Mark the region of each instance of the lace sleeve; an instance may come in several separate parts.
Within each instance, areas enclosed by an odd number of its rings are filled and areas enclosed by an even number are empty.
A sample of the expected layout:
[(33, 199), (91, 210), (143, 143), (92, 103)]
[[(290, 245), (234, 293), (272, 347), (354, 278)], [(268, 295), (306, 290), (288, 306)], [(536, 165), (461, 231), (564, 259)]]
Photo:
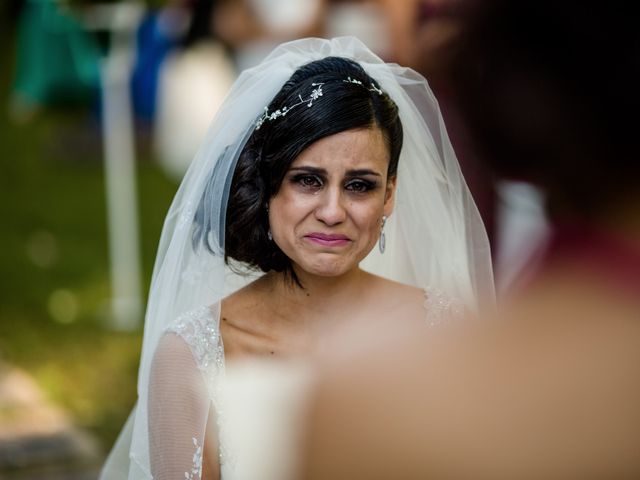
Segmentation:
[(188, 346), (192, 353), (197, 366), (202, 371), (210, 377), (212, 370), (218, 370), (223, 368), (223, 360), (224, 354), (220, 337), (219, 330), (215, 322), (211, 311), (208, 306), (203, 306), (195, 310), (186, 313), (180, 316), (173, 324), (168, 327), (166, 331), (174, 333), (180, 336)]
[[(155, 354), (151, 371), (148, 406), (149, 416), (149, 454), (151, 470), (154, 479), (163, 480), (175, 479), (200, 480), (203, 473), (204, 443), (207, 436), (207, 451), (217, 450), (216, 435), (206, 435), (209, 417), (212, 412), (211, 383), (215, 367), (220, 360), (220, 344), (217, 331), (204, 310), (199, 310), (180, 317), (162, 336)], [(216, 454), (206, 455), (208, 467), (219, 471)]]

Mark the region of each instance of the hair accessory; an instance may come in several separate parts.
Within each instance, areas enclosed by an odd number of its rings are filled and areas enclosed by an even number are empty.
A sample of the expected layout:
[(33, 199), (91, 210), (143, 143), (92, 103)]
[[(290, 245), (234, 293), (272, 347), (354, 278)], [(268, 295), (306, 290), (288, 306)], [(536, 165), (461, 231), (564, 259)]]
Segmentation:
[(268, 112), (268, 107), (264, 107), (265, 112), (256, 122), (256, 130), (259, 129), (266, 120), (272, 121), (287, 114), (292, 109), (304, 103), (307, 103), (307, 107), (311, 107), (314, 101), (323, 96), (322, 85), (325, 83), (312, 83), (313, 86), (318, 88), (313, 89), (311, 93), (307, 99), (303, 99), (301, 95), (299, 95), (299, 102), (290, 106), (286, 106), (271, 113)]
[[(322, 85), (325, 83), (312, 83), (313, 86), (318, 88), (313, 89), (308, 98), (304, 99), (299, 94), (299, 99), (300, 101), (290, 106), (286, 106), (271, 113), (268, 112), (268, 107), (264, 107), (264, 114), (258, 118), (255, 124), (256, 130), (260, 129), (263, 123), (268, 120), (271, 121), (284, 116), (292, 109), (304, 103), (307, 103), (307, 107), (311, 107), (314, 101), (323, 95)], [(362, 81), (349, 77), (342, 82), (356, 84), (366, 88)], [(378, 93), (380, 95), (384, 94), (382, 90), (372, 83), (370, 83), (371, 88), (367, 88), (367, 90)]]
[[(350, 78), (352, 77), (347, 77), (347, 79), (343, 80), (343, 82), (348, 83), (350, 83), (360, 85), (364, 87), (364, 85), (362, 81), (355, 79)], [(369, 91), (375, 92), (380, 95), (384, 94), (382, 90), (372, 83), (370, 83), (371, 88), (368, 88)]]

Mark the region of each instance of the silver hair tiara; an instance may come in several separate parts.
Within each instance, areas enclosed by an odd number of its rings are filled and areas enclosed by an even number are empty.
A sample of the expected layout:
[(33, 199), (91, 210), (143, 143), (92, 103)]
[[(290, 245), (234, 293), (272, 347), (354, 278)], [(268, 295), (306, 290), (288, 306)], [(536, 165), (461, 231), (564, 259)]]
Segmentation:
[[(364, 87), (363, 82), (356, 79), (352, 79), (351, 77), (347, 77), (347, 79), (343, 80), (343, 82), (348, 83), (356, 84)], [(382, 90), (374, 85), (371, 81), (370, 86), (372, 88), (368, 88), (369, 91), (372, 91), (378, 93), (379, 95), (383, 94)]]
[[(294, 108), (302, 104), (306, 103), (307, 107), (311, 107), (314, 101), (323, 95), (322, 85), (325, 83), (312, 83), (312, 86), (315, 87), (307, 98), (303, 99), (301, 95), (298, 95), (299, 101), (292, 105), (284, 107), (273, 112), (269, 113), (268, 107), (264, 106), (264, 113), (259, 117), (255, 123), (255, 129), (258, 131), (265, 121), (272, 121), (285, 115)], [(368, 90), (382, 95), (383, 91), (372, 83), (370, 83), (371, 88), (367, 88), (362, 81), (348, 77), (342, 81), (362, 86)]]

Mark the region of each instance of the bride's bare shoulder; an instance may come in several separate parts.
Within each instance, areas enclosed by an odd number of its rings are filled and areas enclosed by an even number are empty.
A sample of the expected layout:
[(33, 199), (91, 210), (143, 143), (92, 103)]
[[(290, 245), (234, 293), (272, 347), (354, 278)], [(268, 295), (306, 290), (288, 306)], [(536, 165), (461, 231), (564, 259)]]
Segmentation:
[(425, 293), (423, 289), (384, 278), (378, 276), (372, 275), (373, 281), (372, 297), (376, 299), (375, 302), (379, 308), (396, 312), (399, 314), (410, 315), (416, 315), (420, 317), (424, 317)]

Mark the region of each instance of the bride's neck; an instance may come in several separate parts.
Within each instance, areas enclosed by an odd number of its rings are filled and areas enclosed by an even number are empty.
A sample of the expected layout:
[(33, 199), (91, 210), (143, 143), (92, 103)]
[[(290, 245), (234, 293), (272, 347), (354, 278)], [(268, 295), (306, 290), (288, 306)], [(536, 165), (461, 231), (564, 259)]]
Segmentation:
[(272, 300), (277, 306), (284, 319), (290, 318), (298, 323), (303, 317), (313, 322), (313, 318), (322, 318), (333, 317), (332, 312), (343, 311), (358, 301), (365, 290), (366, 281), (370, 275), (356, 267), (342, 276), (326, 277), (311, 275), (305, 272), (295, 272), (301, 285), (299, 285), (282, 273), (270, 272), (266, 277), (272, 287)]

